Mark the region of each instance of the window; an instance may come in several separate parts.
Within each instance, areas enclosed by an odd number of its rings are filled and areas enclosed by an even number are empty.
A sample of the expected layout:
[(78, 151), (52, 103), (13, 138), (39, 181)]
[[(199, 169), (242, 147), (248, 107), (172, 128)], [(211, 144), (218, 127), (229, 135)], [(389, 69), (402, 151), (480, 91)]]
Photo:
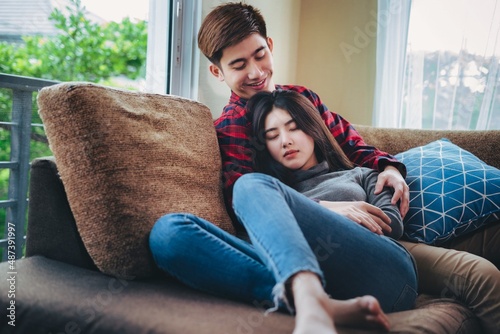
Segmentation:
[(147, 85), (147, 91), (152, 92), (173, 94), (197, 100), (198, 90), (199, 53), (195, 38), (201, 22), (201, 0), (152, 0), (150, 4), (150, 21), (148, 41), (148, 53), (146, 77)]
[[(395, 107), (384, 116), (379, 110), (375, 114), (381, 119), (378, 124), (388, 124), (387, 118), (392, 117), (392, 125), (397, 127), (435, 129), (500, 129), (500, 74), (499, 70), (500, 50), (500, 7), (497, 0), (458, 0), (412, 0), (408, 21), (382, 29), (381, 33), (387, 35), (396, 30), (408, 31), (406, 45), (406, 56), (396, 69), (392, 69), (401, 74), (401, 93), (392, 94), (386, 90), (380, 99), (387, 98), (391, 101), (398, 101)], [(391, 50), (386, 48), (385, 52), (390, 54)]]

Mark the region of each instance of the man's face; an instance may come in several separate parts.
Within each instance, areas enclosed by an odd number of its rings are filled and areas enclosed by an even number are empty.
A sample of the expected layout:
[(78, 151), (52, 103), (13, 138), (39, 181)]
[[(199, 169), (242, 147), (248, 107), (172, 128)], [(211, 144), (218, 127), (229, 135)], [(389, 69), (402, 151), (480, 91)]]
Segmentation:
[(225, 48), (220, 63), (220, 68), (213, 64), (210, 65), (210, 72), (221, 81), (225, 81), (232, 91), (242, 98), (248, 99), (260, 91), (273, 91), (275, 88), (272, 78), (273, 72), (272, 39), (268, 38), (267, 40), (258, 34), (254, 33), (236, 45)]

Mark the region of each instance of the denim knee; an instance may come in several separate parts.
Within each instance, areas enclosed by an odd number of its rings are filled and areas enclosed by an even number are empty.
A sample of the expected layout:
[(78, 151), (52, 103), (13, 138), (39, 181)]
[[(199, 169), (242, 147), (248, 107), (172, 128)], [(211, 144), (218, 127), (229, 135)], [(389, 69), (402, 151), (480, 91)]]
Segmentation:
[(165, 270), (169, 262), (175, 260), (178, 254), (175, 250), (179, 248), (175, 244), (184, 242), (182, 238), (179, 237), (181, 229), (190, 223), (190, 214), (172, 213), (163, 216), (157, 220), (152, 229), (149, 236), (149, 247), (155, 261), (160, 268)]
[(234, 187), (233, 192), (241, 192), (243, 193), (248, 190), (253, 188), (253, 187), (256, 183), (260, 183), (264, 181), (269, 181), (273, 179), (274, 178), (270, 176), (265, 174), (254, 172), (252, 173), (248, 173), (243, 175), (236, 180)]
[(263, 185), (268, 186), (272, 185), (277, 179), (269, 175), (261, 173), (254, 172), (252, 173), (245, 174), (238, 178), (235, 183), (233, 189), (233, 203), (241, 200), (246, 201), (247, 195), (255, 192), (255, 188)]

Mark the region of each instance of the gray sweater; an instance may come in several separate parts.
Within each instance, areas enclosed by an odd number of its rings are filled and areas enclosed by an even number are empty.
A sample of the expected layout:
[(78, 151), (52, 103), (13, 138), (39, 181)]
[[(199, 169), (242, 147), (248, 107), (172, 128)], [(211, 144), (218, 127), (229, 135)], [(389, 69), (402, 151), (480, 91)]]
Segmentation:
[(364, 201), (382, 209), (385, 214), (391, 219), (391, 224), (392, 232), (387, 235), (397, 240), (403, 235), (403, 226), (402, 219), (397, 206), (391, 204), (392, 191), (386, 187), (379, 195), (374, 195), (374, 191), (378, 175), (378, 171), (363, 167), (357, 167), (353, 169), (330, 172), (327, 162), (323, 162), (305, 171), (294, 171), (294, 182), (291, 186), (298, 191), (310, 198), (318, 200), (333, 201)]

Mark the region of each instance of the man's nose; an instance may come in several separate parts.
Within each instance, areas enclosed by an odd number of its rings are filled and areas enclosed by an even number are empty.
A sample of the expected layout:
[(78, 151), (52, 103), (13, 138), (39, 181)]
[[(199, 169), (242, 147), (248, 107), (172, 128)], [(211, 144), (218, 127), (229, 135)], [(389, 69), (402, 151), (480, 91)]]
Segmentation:
[(250, 62), (249, 67), (248, 77), (251, 79), (258, 78), (262, 75), (263, 71), (262, 72), (260, 65), (255, 62)]

